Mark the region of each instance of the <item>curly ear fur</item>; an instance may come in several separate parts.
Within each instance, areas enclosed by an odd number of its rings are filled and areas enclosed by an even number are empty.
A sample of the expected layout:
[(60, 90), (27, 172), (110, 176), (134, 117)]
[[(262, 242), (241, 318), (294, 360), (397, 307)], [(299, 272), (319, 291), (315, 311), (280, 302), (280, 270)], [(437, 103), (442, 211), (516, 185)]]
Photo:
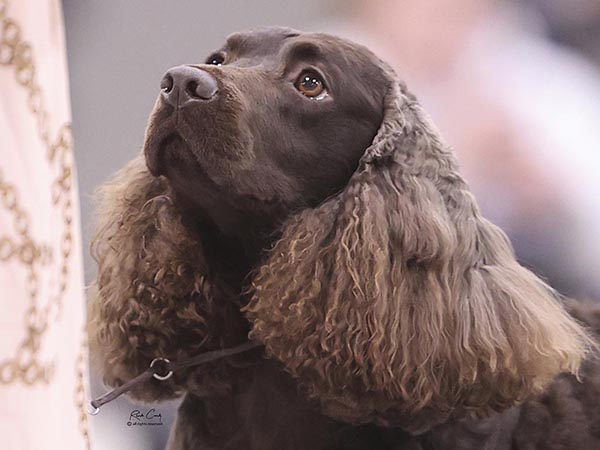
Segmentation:
[(371, 147), (366, 151), (358, 169), (343, 192), (314, 209), (303, 211), (288, 222), (281, 238), (253, 281), (253, 296), (245, 312), (253, 324), (252, 337), (264, 343), (269, 354), (282, 361), (333, 418), (356, 423), (373, 421), (385, 425), (398, 425), (419, 433), (461, 411), (479, 415), (506, 408), (540, 390), (562, 371), (576, 372), (591, 342), (587, 334), (563, 309), (554, 290), (517, 262), (505, 233), (482, 217), (467, 185), (458, 173), (455, 160), (414, 99), (394, 80), (385, 101), (384, 120)]
[[(191, 235), (172, 203), (168, 186), (163, 178), (155, 178), (147, 171), (144, 159), (140, 156), (121, 170), (112, 181), (103, 186), (99, 192), (98, 229), (93, 242), (93, 253), (98, 265), (97, 279), (91, 290), (90, 313), (90, 336), (93, 354), (101, 365), (105, 382), (113, 386), (129, 380), (147, 368), (152, 359), (159, 356), (175, 360), (209, 350), (238, 344), (247, 334), (248, 326), (240, 311), (239, 299), (231, 295), (219, 282), (211, 279), (199, 238)], [(200, 366), (194, 370), (181, 371), (165, 382), (150, 381), (131, 391), (132, 396), (141, 400), (151, 401), (177, 396), (183, 387), (192, 392), (200, 393), (227, 388), (228, 362)]]

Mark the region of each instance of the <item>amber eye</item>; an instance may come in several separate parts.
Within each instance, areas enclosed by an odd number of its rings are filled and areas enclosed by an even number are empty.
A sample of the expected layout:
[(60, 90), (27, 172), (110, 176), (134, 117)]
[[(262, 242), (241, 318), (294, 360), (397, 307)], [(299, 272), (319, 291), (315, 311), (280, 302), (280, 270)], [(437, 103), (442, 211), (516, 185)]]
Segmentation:
[(321, 99), (327, 96), (327, 92), (325, 88), (324, 83), (322, 79), (319, 75), (314, 72), (310, 71), (304, 71), (298, 78), (295, 83), (295, 87), (304, 95), (310, 98), (317, 99)]
[(215, 65), (219, 66), (223, 64), (224, 62), (224, 56), (221, 54), (213, 54), (206, 60), (205, 64)]

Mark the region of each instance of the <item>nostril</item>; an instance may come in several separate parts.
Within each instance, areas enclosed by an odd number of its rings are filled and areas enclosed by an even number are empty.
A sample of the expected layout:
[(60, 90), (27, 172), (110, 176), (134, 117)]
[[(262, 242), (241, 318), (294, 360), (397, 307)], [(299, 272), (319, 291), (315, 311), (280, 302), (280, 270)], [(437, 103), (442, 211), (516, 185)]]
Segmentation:
[(195, 80), (189, 80), (185, 87), (187, 94), (193, 98), (197, 98), (202, 96), (197, 92), (198, 90), (198, 82)]
[(173, 77), (169, 74), (168, 73), (162, 78), (160, 86), (161, 90), (167, 93), (171, 92), (172, 89), (174, 84)]
[(197, 99), (208, 100), (214, 97), (218, 90), (217, 82), (213, 76), (204, 71), (196, 69), (194, 76), (187, 80), (185, 84), (185, 92), (190, 98)]

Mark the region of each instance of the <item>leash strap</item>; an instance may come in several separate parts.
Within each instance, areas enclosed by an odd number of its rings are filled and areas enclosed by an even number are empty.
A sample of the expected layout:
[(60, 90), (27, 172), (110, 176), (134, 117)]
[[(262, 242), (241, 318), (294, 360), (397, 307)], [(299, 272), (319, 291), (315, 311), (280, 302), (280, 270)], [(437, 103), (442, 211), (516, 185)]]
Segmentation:
[(174, 372), (185, 368), (202, 364), (220, 359), (237, 354), (242, 353), (261, 346), (261, 344), (252, 342), (247, 342), (235, 347), (207, 352), (199, 355), (176, 362), (172, 362), (166, 358), (154, 358), (147, 369), (134, 378), (128, 381), (105, 394), (91, 401), (88, 405), (88, 414), (95, 415), (99, 412), (100, 407), (114, 400), (138, 385), (154, 378), (160, 381), (168, 380), (172, 376)]

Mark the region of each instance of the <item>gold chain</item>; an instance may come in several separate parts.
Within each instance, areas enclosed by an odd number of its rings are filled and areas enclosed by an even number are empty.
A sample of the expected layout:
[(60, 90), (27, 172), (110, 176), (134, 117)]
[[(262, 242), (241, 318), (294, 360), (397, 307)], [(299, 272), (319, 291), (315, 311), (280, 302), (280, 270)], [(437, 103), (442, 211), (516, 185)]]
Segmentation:
[[(87, 412), (86, 407), (88, 401), (85, 386), (85, 378), (87, 363), (88, 347), (86, 338), (82, 342), (80, 352), (77, 359), (77, 379), (75, 393), (75, 406), (77, 407), (79, 416), (79, 428), (84, 438), (86, 447), (84, 448), (87, 450), (91, 450), (89, 424), (89, 416)], [(84, 337), (85, 335), (85, 328), (84, 330)]]

